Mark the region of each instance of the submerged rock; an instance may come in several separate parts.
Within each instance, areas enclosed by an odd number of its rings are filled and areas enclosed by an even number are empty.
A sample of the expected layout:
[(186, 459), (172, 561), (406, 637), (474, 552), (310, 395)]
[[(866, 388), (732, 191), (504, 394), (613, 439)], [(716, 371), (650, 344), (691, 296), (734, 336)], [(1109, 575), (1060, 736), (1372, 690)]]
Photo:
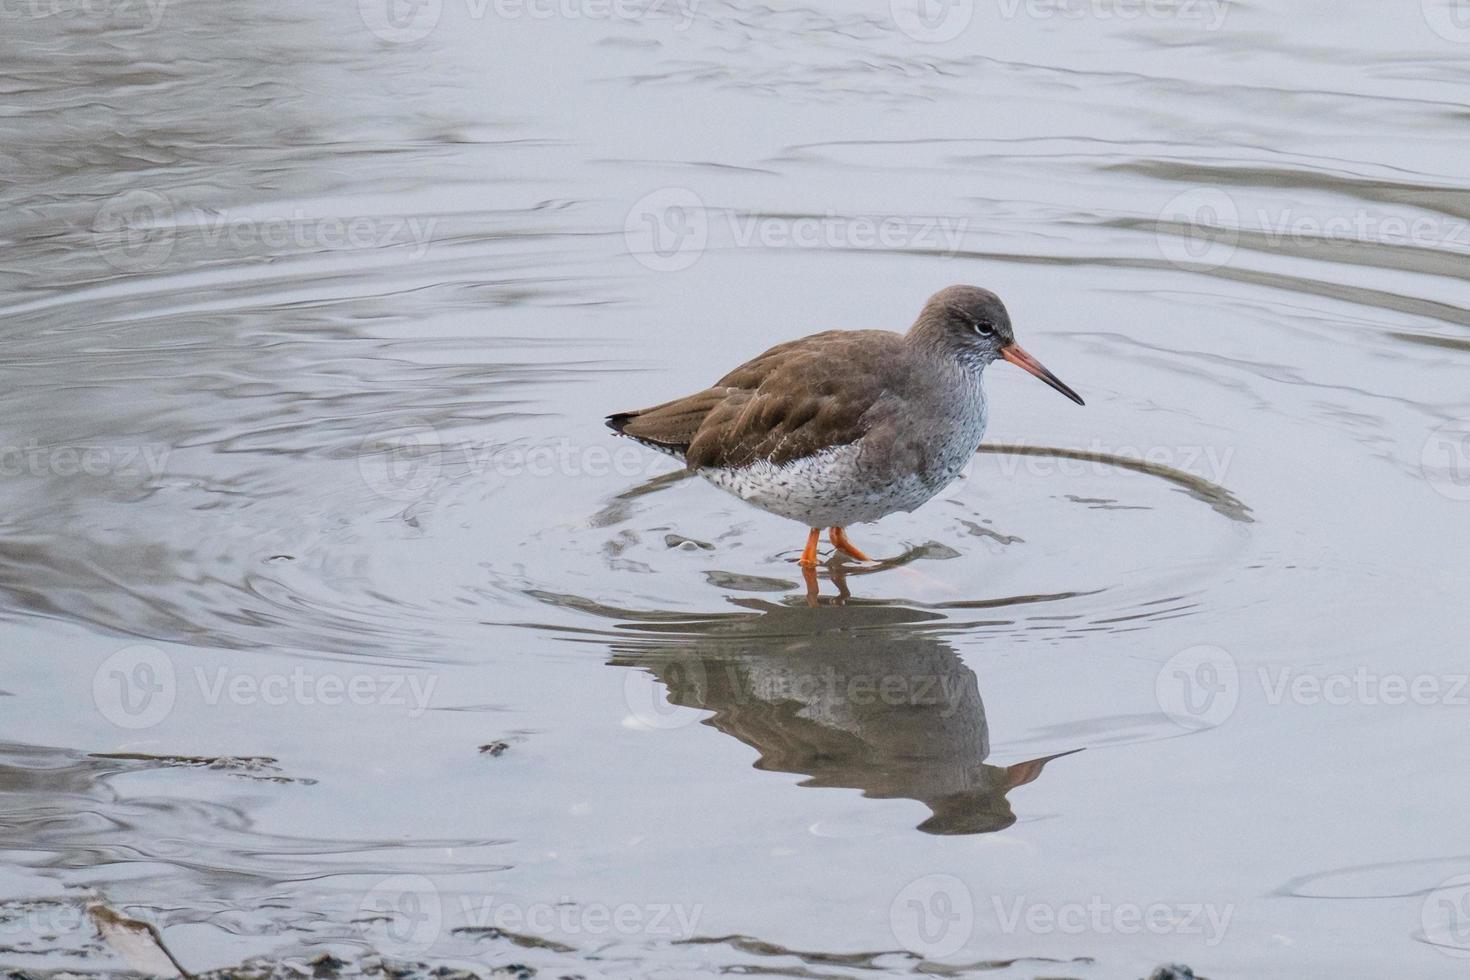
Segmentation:
[(1157, 967), (1146, 980), (1205, 980), (1205, 978), (1198, 978), (1189, 966), (1181, 964), (1167, 964)]

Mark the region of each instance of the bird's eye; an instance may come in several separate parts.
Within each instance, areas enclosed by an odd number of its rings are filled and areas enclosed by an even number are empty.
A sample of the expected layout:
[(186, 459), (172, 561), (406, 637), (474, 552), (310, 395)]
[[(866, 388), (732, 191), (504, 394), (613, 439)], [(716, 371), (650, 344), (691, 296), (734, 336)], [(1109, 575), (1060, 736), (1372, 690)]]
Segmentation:
[(994, 327), (987, 323), (977, 321), (973, 323), (973, 328), (978, 335), (983, 336), (992, 336), (994, 333)]

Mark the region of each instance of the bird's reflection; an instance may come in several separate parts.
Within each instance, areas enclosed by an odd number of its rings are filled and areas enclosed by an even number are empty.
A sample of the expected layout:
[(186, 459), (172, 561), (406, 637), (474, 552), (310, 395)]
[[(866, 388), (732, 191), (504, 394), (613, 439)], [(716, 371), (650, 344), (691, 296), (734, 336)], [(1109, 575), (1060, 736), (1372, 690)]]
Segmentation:
[[(841, 556), (835, 556), (822, 564), (820, 568), (800, 567), (805, 589), (805, 602), (810, 607), (825, 605), (844, 605), (854, 598), (848, 583), (849, 578), (892, 572), (919, 581), (934, 582), (927, 576), (908, 566), (915, 560), (931, 554), (934, 546), (928, 544), (911, 548), (895, 557), (860, 563), (855, 563)], [(834, 589), (835, 595), (823, 595), (821, 583), (829, 579)]]
[(679, 625), (677, 636), (665, 634), (657, 641), (617, 645), (613, 664), (647, 669), (664, 689), (671, 704), (713, 711), (705, 723), (754, 747), (760, 755), (756, 768), (809, 775), (805, 786), (854, 788), (875, 799), (909, 798), (924, 803), (933, 813), (917, 827), (931, 834), (977, 834), (1002, 830), (1017, 821), (1008, 794), (1037, 778), (1058, 753), (1002, 767), (985, 763), (990, 751), (988, 727), (976, 675), (924, 621), (938, 618), (932, 614), (897, 606), (764, 607), (763, 615)]

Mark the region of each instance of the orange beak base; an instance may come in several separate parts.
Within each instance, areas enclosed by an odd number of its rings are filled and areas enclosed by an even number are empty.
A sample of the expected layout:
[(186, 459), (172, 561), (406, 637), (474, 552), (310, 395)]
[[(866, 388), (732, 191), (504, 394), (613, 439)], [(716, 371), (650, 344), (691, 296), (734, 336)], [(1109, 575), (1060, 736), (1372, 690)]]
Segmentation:
[(1013, 343), (1001, 349), (1000, 353), (1004, 359), (1038, 378), (1079, 405), (1085, 404), (1082, 398), (1033, 357), (1018, 345)]

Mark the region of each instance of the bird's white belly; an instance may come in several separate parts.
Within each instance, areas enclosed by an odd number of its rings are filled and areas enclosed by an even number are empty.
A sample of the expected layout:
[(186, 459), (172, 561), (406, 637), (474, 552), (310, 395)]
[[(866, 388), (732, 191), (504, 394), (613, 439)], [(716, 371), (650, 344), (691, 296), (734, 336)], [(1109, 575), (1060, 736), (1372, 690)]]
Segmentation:
[(863, 439), (849, 445), (831, 448), (781, 466), (762, 460), (746, 467), (701, 469), (700, 474), (719, 487), (764, 510), (817, 528), (875, 521), (895, 511), (911, 511), (928, 501), (956, 478), (972, 458), (983, 435), (986, 420), (982, 394), (976, 409), (927, 448), (925, 472), (898, 470), (873, 459)]

